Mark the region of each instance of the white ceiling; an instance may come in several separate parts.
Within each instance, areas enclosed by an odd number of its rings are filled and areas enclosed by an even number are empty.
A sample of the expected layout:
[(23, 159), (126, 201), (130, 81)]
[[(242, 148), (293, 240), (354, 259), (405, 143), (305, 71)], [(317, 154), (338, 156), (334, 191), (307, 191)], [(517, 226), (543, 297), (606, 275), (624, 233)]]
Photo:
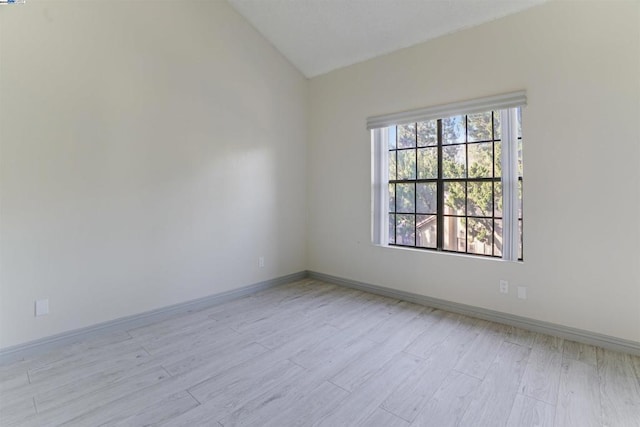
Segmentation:
[(307, 77), (312, 77), (453, 32), (512, 14), (549, 0), (227, 0), (245, 18)]

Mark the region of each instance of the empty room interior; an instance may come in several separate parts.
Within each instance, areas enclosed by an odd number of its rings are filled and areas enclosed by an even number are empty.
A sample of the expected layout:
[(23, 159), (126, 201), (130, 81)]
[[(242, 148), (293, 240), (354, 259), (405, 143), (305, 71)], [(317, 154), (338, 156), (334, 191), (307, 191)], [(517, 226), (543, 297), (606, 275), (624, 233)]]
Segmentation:
[(0, 426), (114, 425), (221, 426), (640, 426), (640, 2), (636, 0), (174, 0), (0, 0), (0, 257)]

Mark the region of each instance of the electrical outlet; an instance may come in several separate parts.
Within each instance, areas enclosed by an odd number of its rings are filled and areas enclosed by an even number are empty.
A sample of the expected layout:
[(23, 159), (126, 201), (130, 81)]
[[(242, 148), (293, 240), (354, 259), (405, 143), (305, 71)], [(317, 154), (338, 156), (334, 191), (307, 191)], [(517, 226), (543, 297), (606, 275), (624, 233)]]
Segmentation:
[(265, 267), (265, 263), (264, 256), (260, 256), (258, 262), (258, 264), (260, 268), (264, 268)]
[(508, 294), (509, 290), (509, 288), (508, 281), (504, 280), (500, 280), (500, 281), (499, 287), (500, 293)]
[(37, 317), (45, 315), (49, 313), (49, 301), (50, 300), (46, 299), (35, 300), (35, 316)]
[(517, 291), (517, 297), (520, 299), (527, 299), (527, 288), (523, 286), (518, 286)]

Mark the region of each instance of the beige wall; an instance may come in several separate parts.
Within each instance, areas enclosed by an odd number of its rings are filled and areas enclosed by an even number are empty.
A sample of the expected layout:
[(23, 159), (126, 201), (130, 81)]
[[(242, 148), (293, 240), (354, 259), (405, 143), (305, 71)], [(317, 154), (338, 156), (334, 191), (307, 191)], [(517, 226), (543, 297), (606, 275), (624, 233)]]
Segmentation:
[[(306, 269), (640, 341), (640, 5), (636, 2), (553, 2), (515, 15), (307, 81), (223, 1), (76, 1), (30, 0), (25, 6), (0, 8), (0, 348), (232, 289)], [(525, 157), (525, 262), (521, 264), (433, 253), (375, 247), (370, 244), (370, 149), (365, 117), (526, 88), (530, 104), (524, 111)], [(33, 318), (33, 301), (50, 298), (51, 315)], [(498, 279), (508, 279), (513, 287), (510, 296), (498, 294)], [(529, 298), (522, 302), (513, 292), (516, 285), (528, 286)], [(598, 235), (593, 227), (604, 223), (613, 225)], [(265, 255), (266, 268), (257, 268), (257, 256)]]
[[(309, 270), (593, 331), (640, 342), (640, 2), (564, 2), (554, 1), (525, 12), (311, 79), (309, 166)], [(529, 103), (523, 111), (525, 196), (525, 263), (514, 263), (418, 251), (376, 247), (370, 243), (370, 139), (365, 127), (365, 117), (514, 91), (526, 89)], [(498, 292), (499, 279), (509, 279), (512, 293), (506, 297)], [(528, 300), (518, 300), (514, 292), (517, 285), (528, 286)]]
[[(308, 81), (223, 1), (75, 1), (29, 0), (24, 6), (0, 7), (0, 347), (7, 347), (57, 333), (201, 297), (306, 269), (305, 164), (307, 131)], [(50, 298), (51, 315), (35, 318), (33, 305), (36, 298)], [(258, 268), (258, 255), (265, 255), (266, 268)]]

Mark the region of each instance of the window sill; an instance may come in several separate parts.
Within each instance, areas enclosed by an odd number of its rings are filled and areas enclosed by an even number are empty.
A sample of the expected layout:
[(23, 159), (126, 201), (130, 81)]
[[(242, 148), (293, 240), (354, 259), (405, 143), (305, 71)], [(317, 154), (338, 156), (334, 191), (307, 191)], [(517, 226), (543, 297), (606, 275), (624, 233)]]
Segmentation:
[(459, 253), (451, 251), (441, 251), (427, 248), (423, 249), (404, 246), (397, 246), (385, 244), (378, 244), (370, 242), (371, 246), (385, 249), (396, 250), (433, 255), (440, 255), (477, 260), (479, 259), (484, 260), (505, 263), (511, 263), (524, 264), (524, 260), (506, 260), (502, 258), (484, 255), (475, 254)]

